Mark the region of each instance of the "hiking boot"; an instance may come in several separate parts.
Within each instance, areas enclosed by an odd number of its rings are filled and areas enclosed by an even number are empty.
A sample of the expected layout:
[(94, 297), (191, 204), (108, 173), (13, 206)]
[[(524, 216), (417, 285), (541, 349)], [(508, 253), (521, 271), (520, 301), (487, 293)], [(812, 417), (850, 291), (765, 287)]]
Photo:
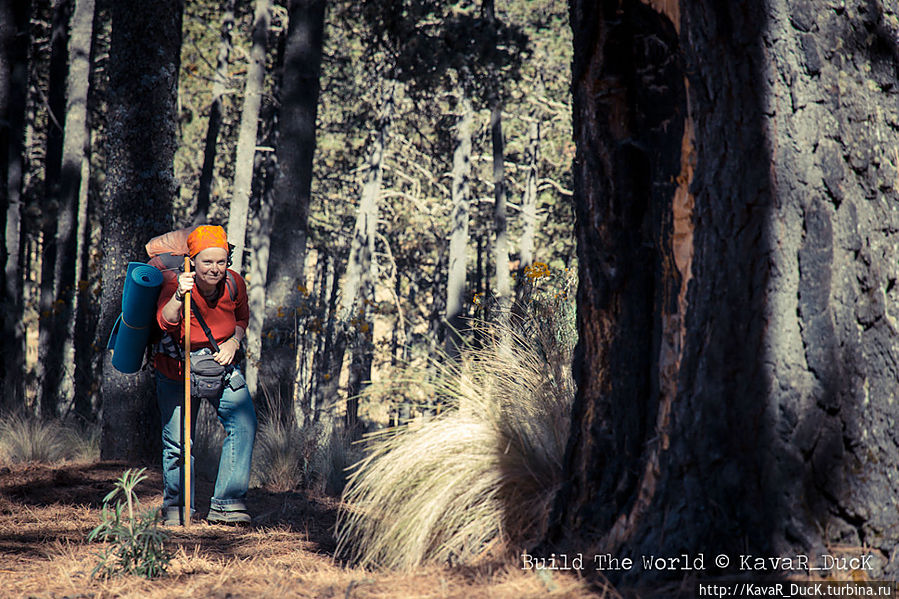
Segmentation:
[(238, 504), (231, 506), (226, 506), (223, 508), (210, 508), (206, 519), (211, 524), (242, 525), (250, 524), (253, 520), (242, 504)]
[[(160, 511), (160, 524), (164, 526), (181, 526), (183, 523), (181, 515), (182, 509), (183, 508), (171, 506), (166, 508), (162, 508)], [(195, 517), (195, 512), (192, 512), (192, 517)]]

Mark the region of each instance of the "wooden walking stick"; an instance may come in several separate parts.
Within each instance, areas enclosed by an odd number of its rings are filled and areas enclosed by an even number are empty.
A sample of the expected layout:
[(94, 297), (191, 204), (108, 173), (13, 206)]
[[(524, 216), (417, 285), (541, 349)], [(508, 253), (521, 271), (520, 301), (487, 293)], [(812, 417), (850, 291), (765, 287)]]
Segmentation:
[[(184, 346), (185, 361), (184, 370), (184, 389), (183, 428), (184, 448), (183, 452), (184, 462), (184, 477), (183, 492), (184, 514), (184, 526), (189, 527), (191, 518), (190, 502), (191, 492), (191, 397), (190, 354), (191, 343), (190, 338), (190, 320), (191, 294), (189, 290), (184, 295)], [(185, 273), (190, 273), (190, 258), (185, 255), (184, 268)]]

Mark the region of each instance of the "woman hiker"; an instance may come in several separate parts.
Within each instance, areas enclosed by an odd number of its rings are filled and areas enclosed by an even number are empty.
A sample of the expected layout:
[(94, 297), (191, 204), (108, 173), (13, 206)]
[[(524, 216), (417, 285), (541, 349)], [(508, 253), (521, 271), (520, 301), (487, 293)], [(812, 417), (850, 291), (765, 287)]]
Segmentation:
[[(226, 432), (215, 486), (207, 518), (210, 523), (242, 524), (251, 522), (245, 503), (257, 423), (252, 400), (235, 359), (246, 333), (249, 317), (246, 283), (239, 274), (228, 269), (230, 250), (224, 229), (219, 226), (203, 225), (196, 228), (187, 239), (192, 268), (175, 279), (167, 280), (160, 293), (157, 310), (157, 321), (164, 333), (162, 347), (154, 356), (158, 403), (161, 415), (163, 450), (163, 524), (179, 525), (184, 502), (181, 496), (182, 480), (182, 436), (184, 387), (183, 322), (185, 295), (191, 291), (191, 310), (190, 331), (192, 372), (203, 356), (225, 367), (218, 387), (211, 386), (206, 394)], [(208, 328), (217, 344), (218, 352), (214, 350), (203, 328)], [(195, 423), (200, 401), (193, 401), (191, 423)], [(190, 501), (192, 515), (194, 511), (193, 491)], [(207, 327), (202, 326), (197, 317), (197, 311)]]

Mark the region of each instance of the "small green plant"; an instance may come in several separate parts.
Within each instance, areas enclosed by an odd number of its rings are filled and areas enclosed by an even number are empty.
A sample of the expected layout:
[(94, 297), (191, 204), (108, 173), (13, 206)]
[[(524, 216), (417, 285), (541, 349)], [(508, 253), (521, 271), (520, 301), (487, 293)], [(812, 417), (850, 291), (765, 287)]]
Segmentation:
[[(115, 489), (105, 497), (101, 515), (101, 523), (88, 535), (88, 541), (98, 541), (110, 543), (103, 553), (98, 553), (101, 562), (92, 570), (92, 575), (134, 574), (148, 579), (163, 575), (172, 556), (164, 545), (169, 535), (159, 528), (155, 510), (148, 510), (137, 516), (140, 505), (133, 488), (146, 478), (144, 467), (138, 470), (128, 469), (115, 484)], [(114, 508), (110, 509), (109, 503), (119, 495)]]

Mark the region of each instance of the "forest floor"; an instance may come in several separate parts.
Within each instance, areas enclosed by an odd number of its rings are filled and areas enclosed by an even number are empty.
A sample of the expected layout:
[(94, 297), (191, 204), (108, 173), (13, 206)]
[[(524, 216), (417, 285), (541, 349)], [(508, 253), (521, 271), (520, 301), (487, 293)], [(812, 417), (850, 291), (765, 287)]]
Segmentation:
[[(0, 597), (45, 599), (210, 597), (235, 599), (243, 597), (381, 599), (409, 597), (432, 598), (586, 598), (618, 595), (614, 592), (602, 594), (576, 575), (558, 574), (542, 577), (513, 565), (486, 565), (475, 568), (423, 568), (411, 573), (372, 571), (348, 566), (335, 560), (333, 531), (338, 505), (334, 498), (312, 496), (303, 492), (274, 493), (252, 488), (247, 499), (256, 519), (251, 527), (232, 527), (199, 522), (188, 528), (172, 527), (169, 547), (175, 553), (165, 576), (152, 580), (131, 576), (96, 578), (90, 574), (99, 561), (100, 544), (86, 542), (87, 534), (99, 523), (102, 500), (128, 466), (122, 463), (101, 462), (54, 465), (23, 465), (0, 468)], [(143, 509), (162, 505), (160, 470), (148, 469), (149, 478), (136, 488)], [(204, 516), (212, 489), (211, 483), (198, 482), (196, 509)]]

